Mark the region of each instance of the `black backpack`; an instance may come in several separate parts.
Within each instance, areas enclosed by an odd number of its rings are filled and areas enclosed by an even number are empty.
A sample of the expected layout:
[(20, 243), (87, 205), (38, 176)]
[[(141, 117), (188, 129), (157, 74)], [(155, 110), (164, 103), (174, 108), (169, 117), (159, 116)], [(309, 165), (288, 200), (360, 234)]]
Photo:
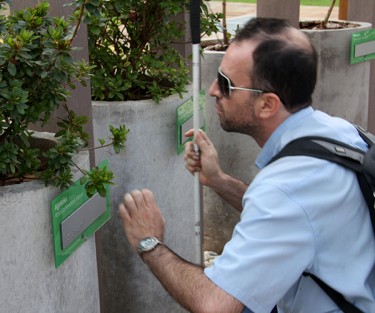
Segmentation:
[[(375, 140), (375, 136), (358, 126), (355, 126), (362, 139), (366, 142), (369, 148), (367, 152), (361, 150), (350, 146), (344, 143), (329, 138), (312, 136), (299, 138), (287, 144), (269, 163), (271, 163), (280, 158), (288, 156), (296, 156), (301, 155), (315, 157), (337, 163), (356, 172), (359, 184), (368, 206), (370, 216), (374, 232), (375, 233)], [(344, 313), (364, 313), (347, 301), (343, 296), (314, 275), (306, 272), (305, 271), (304, 276), (310, 276), (326, 293)]]

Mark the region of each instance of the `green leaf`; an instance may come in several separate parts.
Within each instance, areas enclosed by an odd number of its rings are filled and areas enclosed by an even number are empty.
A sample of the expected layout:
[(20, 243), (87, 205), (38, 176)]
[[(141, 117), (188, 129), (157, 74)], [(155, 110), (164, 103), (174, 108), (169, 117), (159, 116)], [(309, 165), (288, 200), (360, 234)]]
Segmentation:
[(82, 176), (80, 179), (80, 184), (83, 185), (88, 181), (88, 177), (85, 175), (86, 176)]
[(102, 197), (106, 197), (106, 190), (103, 184), (98, 185), (96, 186), (97, 188), (97, 190), (100, 196)]
[(11, 76), (15, 76), (17, 74), (17, 70), (15, 65), (13, 63), (9, 62), (7, 68), (8, 72)]

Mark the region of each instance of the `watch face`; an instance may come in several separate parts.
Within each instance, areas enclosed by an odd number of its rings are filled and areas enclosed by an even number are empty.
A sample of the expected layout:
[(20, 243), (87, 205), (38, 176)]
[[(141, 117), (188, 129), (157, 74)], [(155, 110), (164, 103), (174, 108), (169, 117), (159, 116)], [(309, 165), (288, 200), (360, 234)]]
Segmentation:
[(152, 237), (148, 237), (140, 241), (137, 247), (137, 251), (140, 253), (146, 252), (150, 251), (156, 247), (159, 242), (156, 238)]
[(141, 244), (144, 250), (148, 250), (154, 246), (156, 242), (155, 241), (153, 238), (146, 238), (145, 240), (141, 241)]

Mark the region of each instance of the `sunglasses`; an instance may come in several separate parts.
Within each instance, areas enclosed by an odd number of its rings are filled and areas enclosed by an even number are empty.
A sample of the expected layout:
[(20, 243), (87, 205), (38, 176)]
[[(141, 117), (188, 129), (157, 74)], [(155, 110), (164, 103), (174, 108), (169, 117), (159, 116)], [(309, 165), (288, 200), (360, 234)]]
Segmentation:
[(255, 92), (260, 93), (264, 93), (267, 91), (256, 89), (239, 87), (235, 87), (228, 77), (224, 75), (222, 71), (220, 66), (218, 69), (218, 78), (217, 76), (218, 84), (219, 88), (222, 95), (226, 98), (230, 98), (231, 96), (232, 90), (242, 90)]

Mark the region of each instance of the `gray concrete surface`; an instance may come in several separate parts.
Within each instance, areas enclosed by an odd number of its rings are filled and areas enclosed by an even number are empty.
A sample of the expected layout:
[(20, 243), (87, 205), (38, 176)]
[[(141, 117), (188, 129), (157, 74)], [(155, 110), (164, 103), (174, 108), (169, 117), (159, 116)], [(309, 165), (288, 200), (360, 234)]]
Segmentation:
[[(153, 191), (156, 199), (165, 217), (166, 223), (165, 243), (178, 254), (190, 261), (195, 261), (193, 185), (195, 180), (184, 168), (183, 154), (177, 155), (176, 150), (176, 109), (183, 101), (177, 95), (167, 98), (157, 105), (150, 100), (142, 101), (116, 102), (93, 102), (93, 109), (95, 138), (106, 138), (108, 134), (107, 125), (111, 124), (116, 126), (125, 123), (130, 130), (126, 147), (126, 151), (116, 155), (110, 150), (97, 150), (96, 155), (96, 161), (100, 162), (104, 159), (109, 159), (110, 166), (116, 174), (115, 185), (111, 189), (112, 220), (104, 226), (98, 237), (100, 248), (98, 252), (102, 265), (99, 269), (102, 276), (102, 301), (103, 313), (110, 313), (129, 312), (133, 313), (156, 312), (186, 312), (167, 293), (139, 257), (131, 251), (124, 234), (121, 222), (118, 217), (118, 205), (125, 192), (129, 192), (135, 189), (147, 188)], [(189, 92), (185, 97), (192, 96)]]
[(309, 37), (317, 51), (319, 60), (318, 73), (318, 79), (313, 98), (313, 103), (314, 107), (332, 115), (341, 117), (367, 128), (368, 114), (368, 107), (370, 75), (370, 62), (364, 62), (351, 65), (350, 62), (351, 37), (353, 33), (371, 28), (371, 23), (355, 22), (361, 26), (352, 28), (318, 31), (303, 30)]
[[(60, 193), (59, 189), (50, 187), (46, 188), (42, 182), (35, 181), (12, 186), (0, 187), (0, 312), (6, 313), (99, 313), (99, 294), (95, 242), (94, 237), (90, 238), (63, 263), (57, 270), (54, 266), (54, 259), (52, 235), (50, 204), (51, 200)], [(76, 160), (82, 168), (88, 168), (88, 154), (86, 153)], [(80, 174), (76, 172), (76, 180)]]

